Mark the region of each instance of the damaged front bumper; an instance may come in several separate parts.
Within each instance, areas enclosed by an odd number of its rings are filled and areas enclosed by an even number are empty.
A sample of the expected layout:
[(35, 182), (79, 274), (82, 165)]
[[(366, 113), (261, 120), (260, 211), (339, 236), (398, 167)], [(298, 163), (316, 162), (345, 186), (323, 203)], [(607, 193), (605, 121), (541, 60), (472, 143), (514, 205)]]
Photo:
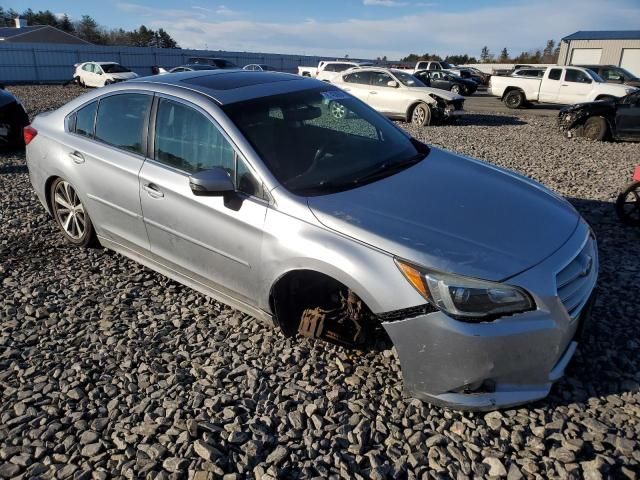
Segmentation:
[[(546, 397), (555, 381), (562, 377), (565, 369), (576, 349), (579, 334), (588, 318), (597, 276), (597, 249), (587, 226), (582, 223), (569, 241), (550, 257), (532, 269), (509, 279), (509, 283), (525, 288), (534, 296), (538, 308), (534, 311), (517, 314), (489, 322), (471, 323), (458, 321), (439, 311), (415, 316), (401, 320), (383, 322), (383, 326), (395, 346), (400, 361), (406, 394), (433, 403), (461, 409), (488, 410), (518, 405)], [(593, 252), (589, 261), (590, 269), (585, 277), (579, 277), (581, 298), (577, 309), (565, 306), (556, 287), (556, 278), (588, 249)]]

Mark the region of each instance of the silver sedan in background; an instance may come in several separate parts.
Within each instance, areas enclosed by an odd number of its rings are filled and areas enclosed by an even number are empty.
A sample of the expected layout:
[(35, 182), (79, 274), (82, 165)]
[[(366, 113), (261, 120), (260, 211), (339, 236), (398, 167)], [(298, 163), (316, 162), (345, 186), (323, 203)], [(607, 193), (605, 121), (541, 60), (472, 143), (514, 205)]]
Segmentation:
[[(253, 316), (272, 322), (286, 335), (300, 334), (359, 349), (390, 341), (397, 350), (407, 393), (430, 402), (471, 409), (489, 409), (523, 403), (546, 396), (574, 353), (591, 304), (598, 271), (597, 245), (591, 229), (567, 201), (519, 174), (420, 143), (364, 103), (330, 84), (287, 74), (220, 70), (170, 74), (133, 80), (83, 95), (58, 110), (39, 115), (25, 131), (30, 180), (45, 209), (53, 215), (67, 241), (78, 246), (103, 245)], [(328, 106), (338, 102), (346, 114), (337, 118)]]

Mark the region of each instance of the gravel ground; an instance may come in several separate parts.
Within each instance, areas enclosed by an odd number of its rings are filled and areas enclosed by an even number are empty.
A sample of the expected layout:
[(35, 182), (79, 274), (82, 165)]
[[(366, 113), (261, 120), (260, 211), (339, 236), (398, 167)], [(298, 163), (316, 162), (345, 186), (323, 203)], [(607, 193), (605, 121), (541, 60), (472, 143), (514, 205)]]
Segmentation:
[[(106, 250), (77, 250), (65, 244), (31, 190), (22, 152), (0, 153), (0, 466), (0, 478), (265, 478), (542, 478), (637, 478), (640, 461), (640, 357), (638, 287), (640, 231), (619, 224), (611, 204), (638, 160), (638, 145), (565, 140), (554, 128), (553, 118), (528, 117), (525, 111), (515, 116), (469, 115), (461, 125), (408, 130), (427, 142), (520, 171), (568, 197), (592, 224), (598, 236), (601, 255), (599, 295), (589, 333), (566, 374), (546, 400), (517, 409), (481, 414), (451, 411), (402, 397), (399, 365), (393, 352), (358, 354), (324, 344), (287, 339), (265, 325)], [(60, 105), (83, 91), (75, 87), (11, 87), (32, 114)]]

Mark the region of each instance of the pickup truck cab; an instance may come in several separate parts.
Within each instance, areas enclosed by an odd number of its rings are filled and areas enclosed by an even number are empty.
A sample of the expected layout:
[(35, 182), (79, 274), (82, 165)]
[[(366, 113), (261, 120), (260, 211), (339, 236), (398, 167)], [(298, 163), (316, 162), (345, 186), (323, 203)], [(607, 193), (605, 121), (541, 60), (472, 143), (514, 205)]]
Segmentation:
[(371, 63), (350, 61), (344, 60), (346, 61), (320, 61), (317, 67), (298, 67), (298, 75), (313, 78), (324, 81), (329, 82), (338, 74), (352, 68), (359, 67), (371, 66)]
[(602, 100), (610, 100), (620, 98), (635, 91), (635, 87), (631, 87), (607, 83), (593, 71), (585, 68), (569, 66), (548, 67), (542, 78), (530, 77), (509, 76), (505, 77), (497, 76), (491, 78), (489, 89), (490, 94), (500, 98), (508, 108), (519, 108), (535, 102), (557, 104), (572, 104)]

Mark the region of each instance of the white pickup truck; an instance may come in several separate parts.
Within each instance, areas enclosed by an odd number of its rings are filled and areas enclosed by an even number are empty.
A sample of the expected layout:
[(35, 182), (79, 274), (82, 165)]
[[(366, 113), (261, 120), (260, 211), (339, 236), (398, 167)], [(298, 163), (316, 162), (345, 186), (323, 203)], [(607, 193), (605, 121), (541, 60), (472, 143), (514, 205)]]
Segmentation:
[(527, 104), (533, 102), (559, 104), (572, 104), (620, 98), (636, 90), (632, 87), (607, 83), (591, 70), (585, 68), (565, 66), (548, 67), (542, 78), (521, 76), (491, 76), (488, 92), (492, 95), (500, 98), (507, 107), (514, 109), (527, 106)]
[(317, 67), (298, 67), (298, 75), (309, 77), (328, 82), (339, 73), (355, 67), (371, 66), (371, 63), (350, 61), (345, 60), (343, 61), (320, 61)]

